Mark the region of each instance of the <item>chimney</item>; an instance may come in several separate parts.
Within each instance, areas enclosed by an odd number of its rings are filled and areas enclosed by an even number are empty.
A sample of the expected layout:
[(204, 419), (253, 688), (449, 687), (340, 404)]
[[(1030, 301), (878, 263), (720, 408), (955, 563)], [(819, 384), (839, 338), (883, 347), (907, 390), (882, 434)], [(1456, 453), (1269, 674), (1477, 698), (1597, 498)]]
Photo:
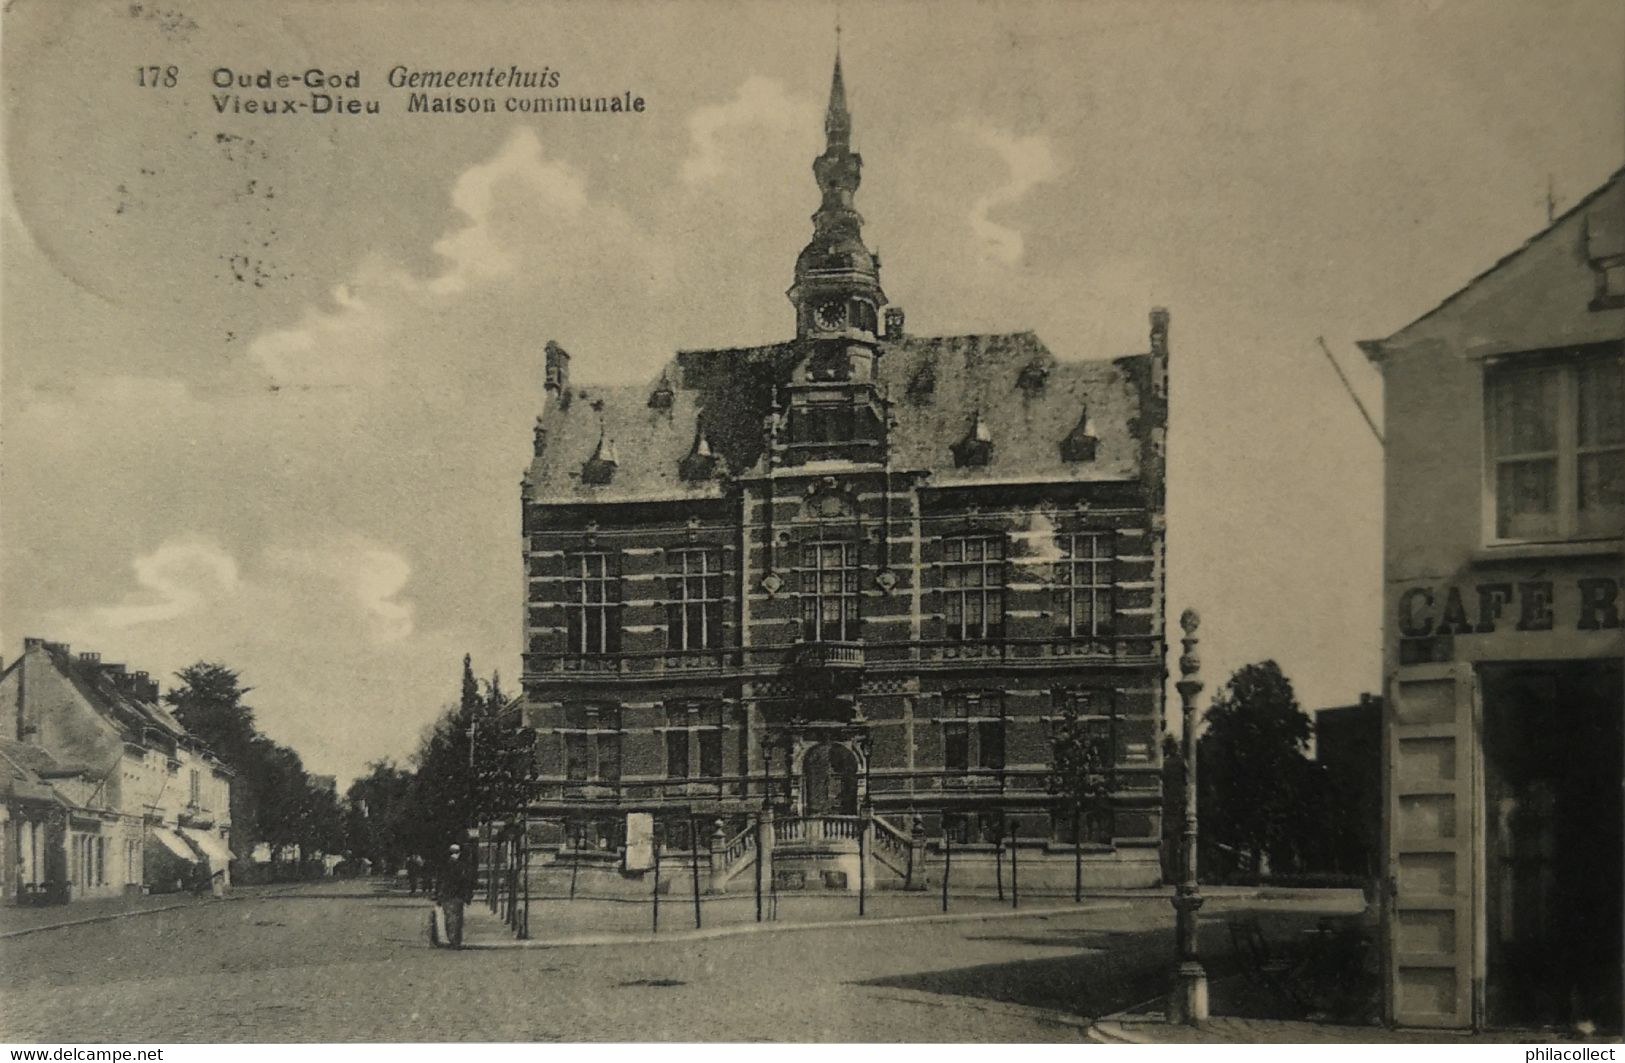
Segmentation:
[(41, 648), (44, 644), (44, 640), (39, 637), (25, 637), (23, 641), (23, 648), (25, 653), (34, 649)]
[(158, 695), (158, 684), (151, 679), (147, 671), (134, 671), (131, 685), (132, 695), (139, 700), (156, 702)]
[(95, 665), (99, 663), (101, 656), (99, 652), (89, 651), (82, 651), (79, 655), (79, 659), (86, 664)]
[(544, 350), (544, 389), (560, 397), (561, 402), (566, 403), (569, 390), (569, 369), (570, 355), (555, 342), (550, 340), (546, 344)]
[(1151, 389), (1154, 396), (1163, 399), (1167, 398), (1168, 332), (1170, 317), (1168, 310), (1162, 307), (1155, 307), (1150, 312)]
[(887, 339), (901, 339), (904, 333), (905, 315), (903, 308), (892, 305), (884, 310), (885, 335)]
[(1167, 336), (1170, 318), (1168, 310), (1162, 307), (1155, 307), (1150, 312), (1150, 331), (1151, 353), (1166, 356), (1167, 352)]

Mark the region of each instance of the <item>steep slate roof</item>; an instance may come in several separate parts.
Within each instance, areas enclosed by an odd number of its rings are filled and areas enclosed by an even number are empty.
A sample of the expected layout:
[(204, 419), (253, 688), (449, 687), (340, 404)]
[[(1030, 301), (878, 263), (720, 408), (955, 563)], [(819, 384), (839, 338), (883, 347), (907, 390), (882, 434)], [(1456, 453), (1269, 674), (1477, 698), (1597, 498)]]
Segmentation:
[[(1146, 364), (1146, 357), (1110, 361), (1059, 361), (1033, 332), (920, 338), (906, 336), (881, 359), (881, 380), (889, 385), (897, 424), (891, 434), (893, 467), (933, 469), (932, 486), (983, 483), (1126, 480), (1139, 474), (1140, 448), (1131, 423), (1139, 414), (1139, 386), (1133, 378), (1134, 363)], [(949, 447), (966, 435), (978, 411), (993, 441), (991, 458), (986, 466), (955, 468)], [(1099, 441), (1094, 461), (1068, 463), (1060, 458), (1059, 444), (1076, 427), (1086, 408)], [(931, 394), (917, 401), (908, 386), (923, 371), (934, 377)], [(1037, 370), (1041, 386), (1021, 387), (1023, 372)]]
[[(1032, 332), (934, 337), (906, 336), (882, 342), (877, 381), (891, 400), (895, 425), (890, 434), (890, 462), (895, 470), (930, 470), (933, 487), (985, 483), (1127, 480), (1138, 476), (1141, 451), (1135, 428), (1149, 374), (1149, 355), (1138, 355), (1107, 361), (1059, 361)], [(714, 498), (720, 495), (719, 481), (684, 482), (678, 464), (692, 449), (698, 427), (721, 459), (719, 475), (750, 473), (762, 461), (765, 449), (763, 418), (770, 408), (775, 383), (786, 380), (803, 351), (796, 343), (754, 347), (682, 351), (646, 385), (572, 388), (569, 404), (550, 400), (540, 421), (547, 434), (543, 455), (533, 460), (528, 476), (535, 499), (551, 503)], [(966, 435), (978, 411), (993, 440), (991, 459), (985, 466), (955, 468), (951, 446)], [(1077, 426), (1086, 409), (1098, 443), (1094, 461), (1063, 462), (1059, 443)], [(597, 448), (601, 433), (614, 443), (619, 463), (608, 485), (582, 484), (581, 469)], [(655, 409), (649, 400), (663, 374), (674, 389), (669, 409)]]
[(155, 728), (172, 740), (186, 739), (190, 733), (158, 702), (142, 700), (121, 689), (108, 673), (108, 668), (118, 666), (98, 661), (87, 661), (74, 655), (61, 644), (46, 642), (44, 646), (58, 670), (70, 680), (86, 701), (107, 716), (132, 738), (140, 739), (139, 731), (145, 727)]
[(0, 799), (18, 799), (52, 803), (62, 807), (75, 807), (44, 779), (41, 775), (62, 775), (67, 770), (56, 762), (45, 750), (8, 738), (0, 738)]

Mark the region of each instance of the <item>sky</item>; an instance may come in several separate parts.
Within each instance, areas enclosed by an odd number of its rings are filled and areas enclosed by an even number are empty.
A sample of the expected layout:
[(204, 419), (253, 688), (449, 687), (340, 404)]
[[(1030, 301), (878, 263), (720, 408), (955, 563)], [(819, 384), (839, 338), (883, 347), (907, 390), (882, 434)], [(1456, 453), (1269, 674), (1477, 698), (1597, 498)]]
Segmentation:
[[(649, 380), (674, 349), (773, 342), (794, 331), (785, 291), (819, 197), (811, 174), (834, 49), (834, 5), (753, 3), (274, 3), (13, 0), (5, 12), (0, 302), (0, 654), (42, 635), (165, 676), (201, 658), (240, 670), (262, 729), (343, 782), (381, 756), (404, 760), (458, 688), (463, 653), (516, 690), (523, 615), (518, 496), (550, 338), (570, 349), (577, 381)], [(1625, 8), (1613, 0), (1344, 2), (846, 4), (839, 17), (854, 144), (867, 163), (858, 200), (888, 295), (916, 334), (1033, 329), (1060, 358), (1108, 358), (1145, 350), (1150, 307), (1171, 310), (1168, 613), (1198, 608), (1208, 693), (1245, 662), (1277, 659), (1307, 708), (1348, 703), (1380, 686), (1381, 450), (1315, 342), (1321, 335), (1380, 424), (1383, 384), (1352, 344), (1397, 331), (1545, 225), (1550, 192), (1560, 210), (1602, 183), (1625, 160)], [(552, 68), (564, 93), (645, 97), (635, 115), (406, 114), (407, 95), (384, 80), (398, 63), (417, 69)], [(312, 69), (361, 77), (335, 93), (380, 101), (378, 115), (217, 113), (212, 74)], [(175, 86), (138, 84), (138, 67), (174, 65)]]

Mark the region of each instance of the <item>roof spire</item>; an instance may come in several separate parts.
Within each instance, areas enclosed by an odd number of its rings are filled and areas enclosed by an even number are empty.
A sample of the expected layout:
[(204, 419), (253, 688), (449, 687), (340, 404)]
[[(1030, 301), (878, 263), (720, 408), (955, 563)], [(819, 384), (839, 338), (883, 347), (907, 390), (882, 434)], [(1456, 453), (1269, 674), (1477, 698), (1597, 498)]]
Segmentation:
[[(851, 148), (851, 121), (847, 106), (840, 48), (838, 38), (825, 123), (827, 142), (824, 150), (811, 165), (822, 197), (813, 218), (814, 236), (797, 258), (795, 280), (787, 294), (797, 309), (797, 336), (803, 337), (813, 330), (815, 308), (844, 308), (850, 296), (860, 296), (870, 309), (862, 312), (860, 330), (876, 333), (874, 318), (885, 301), (878, 284), (879, 260), (864, 246), (861, 235), (862, 217), (854, 206), (854, 196), (861, 182), (862, 157)], [(828, 324), (822, 331), (829, 332), (836, 327)]]
[(836, 34), (837, 42), (829, 101), (825, 121), (826, 138), (829, 146), (844, 149), (849, 147), (851, 121), (846, 102), (840, 52), (840, 26), (837, 18)]

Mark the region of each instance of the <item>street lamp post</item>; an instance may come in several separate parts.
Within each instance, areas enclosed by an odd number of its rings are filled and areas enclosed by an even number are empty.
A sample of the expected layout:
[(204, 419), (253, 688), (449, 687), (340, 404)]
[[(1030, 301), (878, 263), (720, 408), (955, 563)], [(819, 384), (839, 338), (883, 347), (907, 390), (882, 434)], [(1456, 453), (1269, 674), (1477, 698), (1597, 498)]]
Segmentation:
[(1184, 804), (1181, 837), (1181, 874), (1172, 902), (1176, 912), (1178, 962), (1170, 1002), (1170, 1022), (1183, 1025), (1199, 1025), (1208, 1019), (1208, 993), (1206, 972), (1198, 956), (1198, 911), (1203, 903), (1197, 876), (1196, 698), (1204, 686), (1199, 676), (1200, 662), (1196, 649), (1200, 617), (1194, 609), (1186, 609), (1181, 616), (1183, 654), (1178, 658), (1181, 677), (1175, 685), (1180, 698), (1183, 725), (1182, 750), (1184, 761)]

